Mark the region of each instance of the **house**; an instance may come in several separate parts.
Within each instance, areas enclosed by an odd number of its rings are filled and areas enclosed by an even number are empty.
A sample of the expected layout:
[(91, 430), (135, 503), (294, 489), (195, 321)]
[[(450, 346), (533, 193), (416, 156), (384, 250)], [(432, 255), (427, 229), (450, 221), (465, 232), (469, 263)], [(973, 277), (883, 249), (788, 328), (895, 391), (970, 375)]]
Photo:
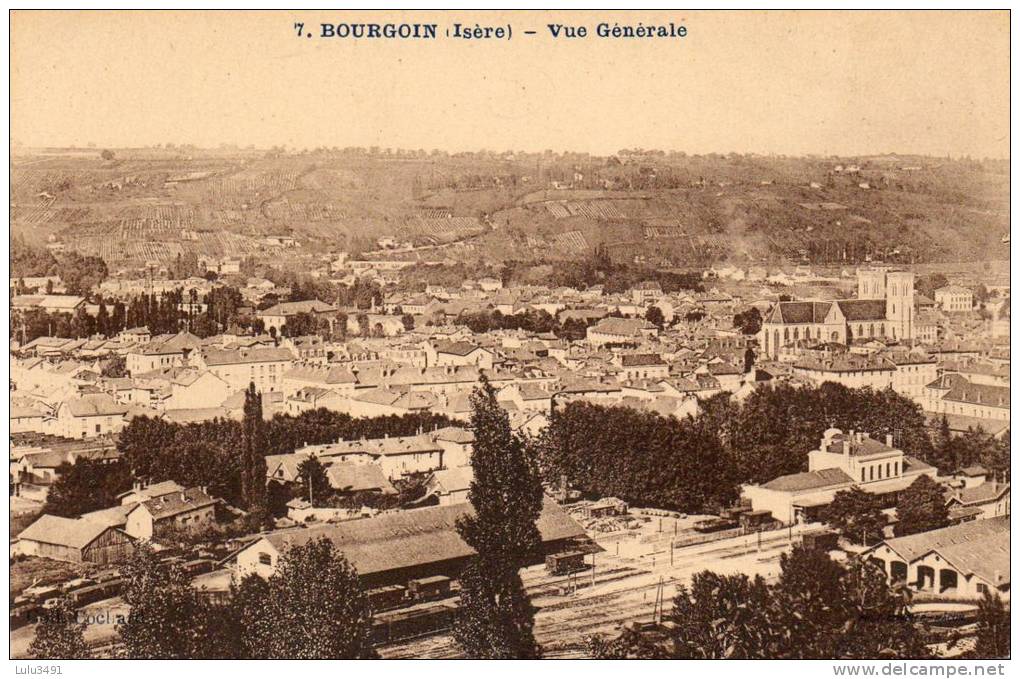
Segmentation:
[(10, 406), (9, 418), (10, 424), (10, 433), (19, 433), (30, 432), (45, 433), (47, 416), (39, 408), (12, 403)]
[(150, 540), (167, 531), (174, 530), (197, 530), (215, 524), (215, 509), (219, 501), (209, 496), (202, 488), (190, 488), (177, 492), (164, 494), (141, 501), (136, 507), (127, 514), (125, 532), (133, 538)]
[(463, 341), (441, 341), (433, 343), (426, 343), (424, 347), (426, 354), (426, 363), (427, 367), (436, 366), (476, 366), (481, 369), (492, 370), (495, 356), (493, 352), (488, 349)]
[(332, 317), (338, 308), (318, 300), (308, 300), (304, 301), (279, 303), (256, 314), (263, 321), (267, 333), (274, 329), (279, 333), (288, 320), (293, 318), (299, 314), (308, 314), (318, 319), (323, 319), (329, 321), (330, 329), (332, 329)]
[(186, 332), (174, 334), (167, 334), (156, 336), (146, 343), (132, 348), (128, 351), (125, 361), (125, 367), (129, 374), (133, 376), (161, 369), (184, 364), (192, 352), (201, 345), (201, 340), (196, 336)]
[(946, 505), (949, 511), (950, 518), (953, 522), (992, 518), (999, 516), (1008, 516), (1010, 512), (1010, 484), (999, 482), (995, 480), (987, 481), (982, 474), (979, 482), (974, 483), (969, 478), (963, 487), (949, 489), (946, 493)]
[(120, 494), (117, 499), (119, 500), (122, 506), (132, 505), (163, 496), (184, 491), (184, 487), (173, 481), (169, 480), (149, 485), (142, 481), (135, 481), (131, 490)]
[(431, 475), (425, 485), (426, 490), (425, 498), (435, 497), (441, 506), (468, 502), (468, 496), (473, 478), (473, 471), (470, 465), (448, 469), (438, 470)]
[(593, 326), (588, 327), (586, 331), (586, 337), (589, 344), (596, 349), (605, 346), (625, 346), (636, 347), (647, 339), (658, 336), (658, 329), (652, 323), (639, 319), (629, 319), (609, 317), (603, 319)]
[(133, 552), (132, 540), (124, 531), (99, 523), (82, 519), (74, 519), (44, 514), (20, 533), (12, 547), (12, 554), (42, 557), (70, 563), (105, 565), (122, 561)]
[(996, 592), (1008, 601), (1010, 588), (1010, 516), (998, 517), (967, 522), (931, 531), (889, 539), (867, 550), (864, 554), (871, 561), (881, 566), (891, 582), (903, 582), (916, 591), (935, 593), (947, 598), (976, 599), (988, 592)]
[(971, 311), (973, 307), (973, 293), (969, 289), (956, 285), (950, 285), (935, 290), (934, 295), (936, 305), (944, 312), (950, 313)]
[(396, 495), (397, 491), (387, 478), (381, 466), (376, 463), (372, 463), (336, 461), (329, 464), (326, 470), (326, 476), (331, 487), (342, 494), (368, 493), (377, 493), (389, 495)]
[(947, 373), (925, 386), (922, 404), (925, 410), (935, 413), (1010, 422), (1010, 388), (1002, 386), (974, 383), (958, 373)]
[(470, 465), (470, 459), (475, 439), (473, 433), (468, 429), (460, 427), (449, 426), (433, 431), (430, 435), (432, 439), (443, 451), (442, 459), (445, 468), (456, 468)]
[(195, 364), (199, 367), (209, 371), (229, 385), (232, 391), (246, 390), (250, 383), (254, 383), (257, 389), (264, 392), (283, 391), (283, 376), (292, 366), (294, 358), (292, 353), (287, 349), (275, 347), (256, 348), (224, 349), (207, 348), (196, 355)]
[(669, 375), (669, 366), (658, 353), (625, 353), (615, 355), (613, 363), (621, 368), (620, 376), (628, 381), (640, 379), (666, 379)]
[(306, 387), (313, 387), (327, 390), (342, 396), (347, 396), (353, 394), (358, 381), (356, 376), (347, 365), (331, 364), (322, 366), (303, 364), (296, 364), (282, 375), (282, 387), (285, 395), (289, 396)]
[(295, 451), (294, 455), (314, 455), (324, 463), (352, 461), (365, 462), (377, 462), (388, 479), (400, 478), (407, 475), (434, 471), (444, 467), (443, 460), (444, 449), (427, 434), (403, 437), (390, 437), (352, 441), (340, 441), (330, 444), (306, 446)]
[(819, 356), (804, 355), (793, 364), (793, 373), (817, 384), (832, 382), (851, 388), (860, 388), (869, 387), (877, 391), (891, 387), (898, 367), (889, 360), (879, 357), (846, 353), (838, 354), (827, 353)]
[[(280, 557), (287, 548), (322, 538), (328, 539), (356, 570), (364, 588), (398, 584), (405, 585), (409, 579), (441, 575), (456, 578), (475, 551), (462, 540), (456, 528), (457, 519), (474, 511), (469, 503), (461, 503), (380, 514), (372, 517), (302, 528), (277, 530), (262, 535), (230, 557), (237, 575), (242, 576), (253, 573), (266, 578), (275, 573)], [(584, 530), (558, 505), (546, 497), (537, 525), (542, 544), (535, 562), (548, 553), (560, 552), (579, 541), (586, 541)]]
[(95, 393), (62, 402), (56, 409), (55, 433), (66, 438), (90, 438), (119, 432), (124, 426), (128, 407), (115, 401), (106, 393)]
[(808, 454), (808, 471), (779, 477), (762, 485), (745, 484), (741, 495), (748, 500), (755, 511), (769, 511), (777, 520), (794, 523), (818, 518), (822, 509), (832, 502), (836, 492), (856, 487), (878, 496), (884, 504), (894, 504), (897, 493), (905, 489), (922, 474), (935, 479), (936, 469), (903, 453), (900, 449), (893, 447), (892, 436), (886, 436), (884, 443), (870, 437), (866, 433), (851, 431), (845, 435), (841, 430), (833, 428), (825, 430), (819, 448)]
[(62, 313), (73, 314), (85, 306), (85, 298), (77, 295), (44, 295), (17, 295), (11, 298), (11, 309), (20, 311), (39, 310), (49, 313)]
[(638, 284), (631, 289), (631, 296), (634, 304), (640, 306), (644, 306), (649, 302), (653, 302), (663, 297), (663, 291), (660, 284), (655, 281), (645, 281)]

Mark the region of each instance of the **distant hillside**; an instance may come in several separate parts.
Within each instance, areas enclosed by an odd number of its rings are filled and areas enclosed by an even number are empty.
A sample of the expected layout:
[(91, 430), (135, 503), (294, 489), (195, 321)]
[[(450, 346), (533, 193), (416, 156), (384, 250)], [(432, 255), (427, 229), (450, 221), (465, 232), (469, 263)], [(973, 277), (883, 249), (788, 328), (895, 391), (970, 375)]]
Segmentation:
[(576, 259), (603, 242), (615, 259), (665, 266), (703, 265), (719, 261), (853, 263), (874, 259), (907, 263), (1008, 258), (1008, 163), (891, 156), (837, 159), (638, 153), (609, 158), (550, 154), (447, 154), (419, 151), (322, 150), (300, 154), (126, 148), (109, 161), (82, 151), (18, 157), (12, 167), (11, 231), (29, 243), (99, 255), (115, 266), (168, 261), (183, 253), (217, 256), (273, 256), (268, 236), (293, 235), (305, 251), (372, 251), (383, 236), (449, 259), (500, 261), (533, 257)]

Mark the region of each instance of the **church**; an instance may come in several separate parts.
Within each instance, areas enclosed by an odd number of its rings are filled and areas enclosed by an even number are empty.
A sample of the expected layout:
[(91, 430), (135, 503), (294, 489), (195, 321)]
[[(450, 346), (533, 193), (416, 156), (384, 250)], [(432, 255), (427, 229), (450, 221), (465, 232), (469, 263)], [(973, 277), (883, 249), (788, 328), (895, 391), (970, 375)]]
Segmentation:
[(892, 270), (888, 267), (868, 267), (857, 270), (857, 298), (831, 301), (778, 302), (766, 315), (758, 338), (763, 357), (776, 358), (784, 346), (802, 339), (847, 344), (854, 340), (881, 339), (907, 341), (914, 339), (914, 272)]

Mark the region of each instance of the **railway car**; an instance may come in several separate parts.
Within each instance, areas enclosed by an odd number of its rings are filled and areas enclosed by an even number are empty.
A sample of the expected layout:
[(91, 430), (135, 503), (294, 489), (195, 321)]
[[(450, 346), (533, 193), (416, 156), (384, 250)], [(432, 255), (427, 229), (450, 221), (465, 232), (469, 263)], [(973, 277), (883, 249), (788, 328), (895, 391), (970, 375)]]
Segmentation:
[(745, 512), (739, 515), (739, 522), (741, 526), (751, 529), (757, 528), (773, 522), (773, 518), (771, 512), (767, 510), (758, 510)]
[(13, 607), (10, 612), (10, 628), (15, 629), (36, 622), (42, 607), (33, 602), (26, 602)]
[(369, 590), (367, 594), (371, 607), (374, 612), (380, 612), (389, 610), (400, 606), (407, 600), (407, 588), (400, 585), (393, 585), (391, 586), (381, 587)]
[(371, 638), (374, 644), (384, 644), (443, 632), (452, 628), (457, 606), (450, 603), (444, 603), (417, 609), (396, 611), (377, 617), (373, 625)]
[(451, 585), (451, 578), (444, 576), (432, 576), (430, 577), (409, 580), (407, 590), (409, 599), (418, 602), (431, 600), (445, 597), (450, 593)]
[(202, 558), (199, 558), (188, 561), (182, 565), (186, 574), (190, 576), (198, 575), (210, 572), (215, 569), (216, 561), (212, 559)]
[(112, 598), (120, 594), (125, 583), (124, 578), (119, 578), (114, 580), (110, 580), (76, 590), (69, 595), (74, 606), (78, 608), (106, 599)]
[(548, 555), (545, 562), (547, 572), (553, 575), (565, 575), (585, 569), (586, 565), (584, 559), (586, 553), (579, 551), (568, 552)]
[(701, 520), (694, 523), (693, 528), (696, 532), (705, 533), (711, 533), (734, 528), (739, 525), (736, 521), (724, 519), (720, 517)]
[(825, 529), (820, 529), (803, 533), (802, 538), (804, 546), (810, 549), (816, 549), (824, 551), (830, 551), (838, 549), (838, 534), (833, 531)]

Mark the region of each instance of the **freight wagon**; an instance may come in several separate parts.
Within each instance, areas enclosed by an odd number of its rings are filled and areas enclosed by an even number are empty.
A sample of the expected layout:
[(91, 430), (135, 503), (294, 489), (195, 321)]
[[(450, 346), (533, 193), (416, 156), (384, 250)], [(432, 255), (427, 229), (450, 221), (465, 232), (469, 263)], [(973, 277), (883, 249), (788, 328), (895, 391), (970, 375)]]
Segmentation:
[(416, 602), (419, 602), (442, 598), (449, 595), (451, 587), (451, 578), (444, 576), (434, 576), (424, 578), (414, 579), (409, 581), (407, 590), (409, 599)]
[(376, 617), (373, 623), (371, 639), (374, 644), (384, 644), (444, 632), (452, 628), (457, 606), (451, 603), (443, 603), (419, 609), (392, 612)]
[(407, 590), (404, 586), (398, 585), (393, 585), (369, 590), (367, 594), (371, 607), (374, 612), (380, 612), (399, 607), (406, 601), (407, 595)]
[(566, 553), (552, 554), (547, 556), (545, 562), (547, 572), (553, 575), (565, 575), (585, 569), (586, 565), (584, 560), (585, 552), (575, 551)]
[(93, 585), (81, 588), (74, 591), (69, 594), (72, 604), (76, 609), (102, 600), (112, 598), (121, 594), (126, 581), (122, 578), (118, 578)]

